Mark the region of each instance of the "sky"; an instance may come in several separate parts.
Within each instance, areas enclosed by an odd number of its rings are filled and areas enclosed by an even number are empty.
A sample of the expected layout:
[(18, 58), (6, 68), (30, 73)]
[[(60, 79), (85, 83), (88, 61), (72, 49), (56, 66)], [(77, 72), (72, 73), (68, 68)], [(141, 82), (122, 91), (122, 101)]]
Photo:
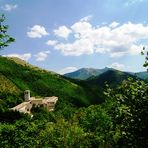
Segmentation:
[(74, 0), (20, 0), (0, 0), (0, 14), (4, 13), (6, 17), (5, 24), (9, 25), (8, 34), (15, 38), (16, 41), (0, 52), (0, 55), (11, 57), (18, 57), (36, 66), (62, 74), (74, 71), (81, 68), (94, 68), (101, 69), (105, 67), (111, 67), (123, 71), (130, 71), (132, 72), (145, 71), (146, 69), (142, 67), (145, 58), (139, 54), (144, 45), (146, 48), (148, 44), (148, 18), (147, 20), (148, 13), (147, 9), (148, 5), (148, 0)]

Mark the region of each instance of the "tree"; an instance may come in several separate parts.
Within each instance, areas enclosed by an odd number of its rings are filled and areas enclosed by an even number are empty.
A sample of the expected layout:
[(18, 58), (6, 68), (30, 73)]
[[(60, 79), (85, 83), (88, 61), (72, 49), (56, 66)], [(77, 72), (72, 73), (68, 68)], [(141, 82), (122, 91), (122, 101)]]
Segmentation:
[(148, 145), (147, 140), (147, 136), (148, 124), (147, 126), (148, 120), (148, 108), (147, 110), (148, 102), (148, 84), (142, 81), (136, 80), (129, 78), (128, 81), (123, 81), (122, 85), (115, 89), (108, 88), (107, 92), (105, 94), (109, 97), (106, 101), (107, 108), (108, 112), (112, 118), (113, 120), (113, 130), (115, 131), (115, 135), (118, 135), (117, 140), (117, 145), (120, 147), (147, 147)]
[[(144, 67), (148, 67), (148, 50), (147, 52), (144, 46), (143, 49), (141, 52), (141, 54), (145, 56), (145, 63), (143, 65)], [(148, 73), (148, 68), (147, 71)]]
[(6, 47), (11, 43), (15, 41), (15, 39), (11, 37), (8, 35), (7, 36), (7, 31), (9, 27), (8, 26), (8, 25), (3, 24), (5, 20), (5, 18), (4, 14), (0, 14), (0, 50), (1, 50), (5, 47)]

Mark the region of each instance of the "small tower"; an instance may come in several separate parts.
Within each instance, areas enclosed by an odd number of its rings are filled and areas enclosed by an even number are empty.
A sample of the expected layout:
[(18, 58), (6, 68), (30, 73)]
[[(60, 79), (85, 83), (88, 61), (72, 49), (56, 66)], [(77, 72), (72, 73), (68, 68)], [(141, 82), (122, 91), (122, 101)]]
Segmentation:
[(30, 90), (25, 90), (24, 93), (24, 97), (25, 101), (29, 101), (30, 97)]

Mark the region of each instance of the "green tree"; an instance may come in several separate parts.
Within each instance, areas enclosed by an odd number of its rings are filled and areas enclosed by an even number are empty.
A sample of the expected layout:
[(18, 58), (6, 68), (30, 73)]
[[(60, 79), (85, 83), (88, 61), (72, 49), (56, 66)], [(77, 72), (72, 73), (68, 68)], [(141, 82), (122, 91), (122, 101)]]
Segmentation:
[(110, 133), (112, 125), (112, 121), (110, 116), (108, 115), (106, 110), (101, 107), (103, 106), (99, 105), (92, 105), (87, 108), (82, 109), (76, 114), (75, 114), (79, 120), (79, 125), (83, 128), (85, 132), (89, 132), (91, 136), (90, 135), (89, 141), (91, 141), (92, 147), (109, 147), (111, 146), (113, 142), (110, 140), (112, 137), (112, 135)]
[[(145, 48), (144, 46), (143, 49), (141, 52), (141, 54), (145, 56), (145, 63), (143, 65), (144, 67), (148, 67), (148, 52)], [(148, 73), (148, 68), (147, 71)]]
[(130, 79), (128, 81), (124, 81), (121, 86), (114, 90), (109, 88), (106, 94), (108, 97), (106, 104), (106, 108), (108, 111), (113, 120), (113, 130), (115, 131), (114, 135), (114, 139), (116, 139), (119, 147), (147, 147), (148, 145), (147, 139), (147, 135), (146, 131), (148, 131), (148, 125), (147, 127), (148, 119), (148, 108), (147, 110), (148, 102), (148, 84), (143, 82), (144, 81), (136, 81), (132, 79), (128, 78)]
[(8, 27), (9, 29), (8, 25), (6, 25), (4, 24), (5, 18), (4, 14), (0, 14), (0, 50), (1, 50), (5, 47), (6, 47), (11, 43), (15, 41), (15, 39), (9, 36), (7, 33)]

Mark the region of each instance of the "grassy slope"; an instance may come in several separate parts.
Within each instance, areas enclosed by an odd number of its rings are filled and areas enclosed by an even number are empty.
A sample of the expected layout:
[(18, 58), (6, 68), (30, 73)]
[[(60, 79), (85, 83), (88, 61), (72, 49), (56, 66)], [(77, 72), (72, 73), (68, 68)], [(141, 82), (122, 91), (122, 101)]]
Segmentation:
[[(65, 79), (61, 76), (52, 72), (48, 72), (45, 70), (34, 67), (28, 64), (21, 60), (15, 58), (15, 59), (0, 57), (0, 87), (1, 93), (0, 91), (1, 100), (9, 102), (8, 100), (9, 96), (15, 96), (13, 97), (18, 98), (19, 102), (22, 101), (23, 95), (23, 91), (27, 89), (31, 89), (31, 95), (34, 96), (58, 96), (60, 101), (64, 101), (80, 106), (90, 105), (93, 96), (88, 90), (84, 88), (79, 85), (69, 81), (69, 80)], [(17, 105), (17, 100), (15, 102)]]
[(8, 93), (9, 92), (11, 94), (19, 94), (20, 93), (20, 89), (18, 89), (18, 88), (14, 83), (4, 76), (5, 75), (0, 74), (0, 83), (1, 81), (0, 86), (0, 93)]

